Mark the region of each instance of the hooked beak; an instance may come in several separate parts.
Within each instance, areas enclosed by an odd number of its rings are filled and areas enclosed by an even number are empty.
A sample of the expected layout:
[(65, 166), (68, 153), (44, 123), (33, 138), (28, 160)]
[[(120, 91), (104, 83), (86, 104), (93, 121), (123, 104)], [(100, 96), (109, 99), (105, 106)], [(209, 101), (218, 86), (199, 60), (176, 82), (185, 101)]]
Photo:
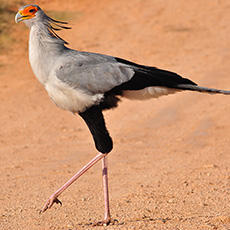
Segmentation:
[(34, 17), (31, 15), (24, 15), (22, 11), (19, 11), (15, 16), (15, 22), (17, 23), (23, 20), (28, 19)]
[(23, 16), (21, 11), (19, 11), (15, 16), (15, 22), (17, 23), (23, 20)]

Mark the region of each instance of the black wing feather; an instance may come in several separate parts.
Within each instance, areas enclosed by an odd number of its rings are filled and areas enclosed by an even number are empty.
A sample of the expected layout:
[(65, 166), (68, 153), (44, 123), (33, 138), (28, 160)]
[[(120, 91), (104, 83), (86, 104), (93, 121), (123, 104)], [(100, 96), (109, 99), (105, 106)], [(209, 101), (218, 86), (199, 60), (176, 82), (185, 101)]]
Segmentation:
[(115, 58), (115, 60), (121, 63), (126, 64), (133, 68), (135, 72), (134, 76), (128, 81), (112, 89), (112, 91), (134, 90), (138, 90), (153, 86), (160, 86), (177, 89), (178, 87), (177, 86), (181, 84), (197, 85), (197, 84), (190, 80), (182, 77), (176, 73), (165, 70), (159, 69), (155, 67), (151, 67), (137, 64), (123, 59), (117, 58)]

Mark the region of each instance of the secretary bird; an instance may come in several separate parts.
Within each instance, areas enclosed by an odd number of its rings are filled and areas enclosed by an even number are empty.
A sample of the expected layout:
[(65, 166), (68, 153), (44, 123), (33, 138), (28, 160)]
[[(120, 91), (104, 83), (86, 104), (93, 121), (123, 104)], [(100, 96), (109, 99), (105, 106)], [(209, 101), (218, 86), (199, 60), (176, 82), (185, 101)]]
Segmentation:
[(70, 29), (65, 22), (55, 20), (45, 14), (39, 6), (31, 4), (19, 8), (19, 12), (15, 16), (16, 23), (23, 21), (30, 28), (29, 45), (29, 58), (31, 66), (35, 76), (48, 92), (50, 98), (57, 106), (74, 114), (79, 114), (85, 121), (93, 137), (98, 154), (66, 183), (61, 187), (49, 198), (40, 212), (44, 212), (52, 207), (54, 203), (61, 203), (58, 199), (61, 193), (90, 168), (99, 161), (102, 160), (103, 183), (105, 207), (105, 219), (95, 224), (98, 225), (107, 225), (114, 222), (110, 214), (109, 206), (108, 175), (107, 170), (108, 168), (107, 155), (113, 148), (113, 142), (106, 127), (102, 111), (108, 109), (115, 108), (122, 97), (130, 99), (135, 99), (144, 100), (174, 93), (185, 90), (195, 91), (209, 93), (230, 94), (230, 91), (220, 90), (211, 88), (201, 87), (189, 79), (183, 78), (176, 73), (152, 67), (137, 64), (120, 58), (94, 53), (77, 51), (66, 47), (67, 42), (57, 35), (56, 30), (65, 29)]

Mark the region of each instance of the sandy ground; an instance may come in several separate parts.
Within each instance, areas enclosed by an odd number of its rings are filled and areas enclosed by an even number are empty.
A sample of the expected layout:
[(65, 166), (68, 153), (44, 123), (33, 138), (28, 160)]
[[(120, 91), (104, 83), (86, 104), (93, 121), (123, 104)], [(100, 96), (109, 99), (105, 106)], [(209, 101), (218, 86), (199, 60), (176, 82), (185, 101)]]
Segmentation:
[[(124, 100), (116, 110), (105, 112), (106, 123), (114, 140), (114, 149), (109, 156), (109, 175), (111, 210), (111, 215), (119, 221), (117, 225), (105, 227), (97, 227), (93, 229), (230, 229), (230, 96), (210, 95), (188, 92), (184, 92), (169, 96), (142, 102)], [(73, 175), (97, 153), (87, 127), (81, 119), (57, 108), (49, 99), (46, 92), (33, 75), (28, 60), (27, 42), (29, 30), (21, 23), (13, 26), (14, 43), (10, 48), (10, 54), (0, 54), (0, 128), (0, 171), (1, 175), (0, 198), (0, 229), (91, 229), (90, 223), (103, 218), (104, 213), (101, 171), (101, 164), (96, 165), (60, 196), (63, 206), (56, 205), (45, 213), (39, 216), (39, 211), (49, 196)], [(154, 0), (129, 0), (91, 1), (87, 0), (41, 1), (23, 1), (38, 4), (47, 12), (55, 12), (71, 22), (72, 29), (58, 33), (67, 40), (72, 48), (117, 56), (140, 63), (171, 70), (191, 79), (203, 86), (230, 89), (230, 0), (186, 0), (170, 0), (166, 1)], [(20, 4), (14, 6), (16, 11)]]

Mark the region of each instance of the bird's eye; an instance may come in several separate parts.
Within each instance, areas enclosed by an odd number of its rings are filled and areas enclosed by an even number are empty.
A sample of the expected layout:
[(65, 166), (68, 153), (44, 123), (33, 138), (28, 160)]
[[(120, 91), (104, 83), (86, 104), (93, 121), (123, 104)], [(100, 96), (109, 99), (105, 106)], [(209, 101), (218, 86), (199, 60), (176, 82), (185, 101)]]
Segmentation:
[(29, 12), (32, 13), (36, 11), (34, 9), (30, 9)]

